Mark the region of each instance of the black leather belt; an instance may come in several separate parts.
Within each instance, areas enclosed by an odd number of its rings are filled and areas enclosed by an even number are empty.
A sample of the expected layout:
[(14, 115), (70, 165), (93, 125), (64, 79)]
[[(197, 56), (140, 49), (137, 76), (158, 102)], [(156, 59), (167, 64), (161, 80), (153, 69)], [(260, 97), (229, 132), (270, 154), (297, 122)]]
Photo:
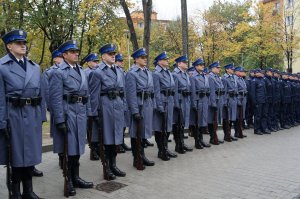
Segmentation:
[(191, 92), (187, 90), (178, 90), (178, 93), (182, 94), (182, 96), (190, 96), (191, 94)]
[(149, 91), (139, 91), (138, 93), (137, 91), (137, 96), (141, 98), (144, 97), (144, 101), (145, 100), (149, 98), (154, 98), (154, 93)]
[(229, 97), (237, 97), (238, 95), (239, 94), (234, 92), (230, 92), (228, 93)]
[(86, 96), (73, 95), (69, 95), (65, 94), (64, 96), (63, 94), (63, 98), (66, 102), (71, 104), (78, 103), (86, 104), (88, 101), (88, 97)]
[(208, 91), (197, 91), (196, 94), (201, 98), (205, 97), (205, 96), (209, 97), (210, 96), (210, 92)]
[(42, 98), (43, 97), (38, 96), (36, 97), (27, 98), (17, 97), (8, 97), (7, 96), (6, 101), (12, 104), (13, 106), (18, 107), (22, 107), (26, 105), (37, 106), (41, 104)]
[(215, 91), (215, 93), (217, 96), (221, 96), (225, 94), (225, 91), (220, 89), (219, 89)]
[(175, 91), (171, 90), (172, 89), (168, 89), (166, 90), (161, 90), (160, 92), (166, 96), (174, 96), (175, 95)]
[(240, 95), (244, 97), (248, 95), (246, 94), (249, 92), (245, 91), (240, 91), (239, 94)]
[(111, 100), (116, 99), (118, 96), (122, 98), (124, 97), (124, 92), (122, 91), (114, 90), (110, 90), (112, 91), (102, 92), (101, 92), (100, 96), (106, 96)]

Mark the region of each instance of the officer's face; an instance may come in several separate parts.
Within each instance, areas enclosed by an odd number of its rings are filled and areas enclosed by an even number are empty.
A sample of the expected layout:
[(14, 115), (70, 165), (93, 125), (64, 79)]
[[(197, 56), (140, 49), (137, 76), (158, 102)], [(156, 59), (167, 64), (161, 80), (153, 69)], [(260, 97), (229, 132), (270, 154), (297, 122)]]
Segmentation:
[(204, 65), (198, 65), (195, 67), (197, 71), (203, 71), (204, 69)]
[(87, 65), (91, 68), (92, 68), (96, 67), (99, 63), (99, 61), (91, 61), (87, 62)]
[(145, 56), (141, 56), (135, 59), (136, 64), (142, 67), (145, 67), (147, 64), (147, 57)]
[(267, 71), (267, 73), (266, 74), (271, 77), (273, 76), (273, 73), (271, 71)]
[(14, 55), (17, 56), (17, 57), (26, 55), (26, 42), (22, 41), (15, 41), (13, 42), (12, 42), (8, 44), (7, 45), (8, 50)]
[(122, 68), (124, 67), (123, 62), (124, 61), (116, 61), (115, 64)]
[(220, 73), (220, 68), (218, 67), (213, 67), (211, 70), (213, 73), (218, 74)]
[(233, 69), (229, 68), (231, 69), (226, 69), (227, 73), (230, 74), (234, 74), (234, 73)]
[[(188, 68), (188, 62), (178, 62), (178, 64), (177, 64), (180, 69), (184, 71), (186, 71)], [(202, 69), (203, 71), (204, 67), (204, 65)]]
[(64, 60), (65, 59), (68, 63), (72, 64), (76, 64), (78, 61), (79, 51), (77, 50), (69, 50), (63, 53)]
[(55, 64), (59, 64), (62, 63), (63, 59), (62, 57), (55, 57), (53, 60), (53, 61)]
[(159, 60), (158, 63), (159, 65), (165, 68), (169, 66), (169, 59), (162, 59), (164, 60)]
[(115, 52), (112, 52), (108, 53), (104, 53), (102, 56), (103, 61), (110, 65), (114, 64), (115, 62), (115, 57), (116, 53)]

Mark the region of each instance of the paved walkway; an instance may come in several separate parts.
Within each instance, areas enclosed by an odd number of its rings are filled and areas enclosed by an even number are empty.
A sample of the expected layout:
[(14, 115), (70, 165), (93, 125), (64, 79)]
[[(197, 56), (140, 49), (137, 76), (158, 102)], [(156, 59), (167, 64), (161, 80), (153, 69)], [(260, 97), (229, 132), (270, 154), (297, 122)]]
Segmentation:
[[(234, 142), (212, 147), (208, 149), (198, 150), (194, 149), (194, 151), (178, 157), (167, 162), (160, 161), (157, 157), (157, 147), (151, 147), (146, 149), (147, 157), (157, 163), (154, 167), (148, 167), (143, 171), (137, 171), (132, 166), (132, 158), (130, 153), (122, 154), (118, 155), (117, 160), (118, 166), (128, 174), (125, 178), (119, 178), (115, 181), (128, 185), (111, 193), (107, 193), (93, 189), (85, 190), (77, 189), (77, 195), (70, 198), (91, 199), (105, 198), (116, 199), (161, 199), (165, 198), (180, 199), (233, 199), (237, 198), (258, 199), (291, 199), (300, 198), (300, 127), (265, 135), (259, 136), (253, 134), (253, 130), (249, 131), (245, 131), (248, 136), (248, 138)], [(63, 198), (63, 183), (62, 172), (58, 169), (57, 155), (50, 152), (43, 154), (43, 163), (37, 167), (44, 171), (44, 177), (40, 178), (34, 178), (34, 188), (36, 193), (43, 198), (52, 199), (58, 199)], [(93, 181), (95, 185), (104, 182), (102, 175), (102, 169), (100, 161), (89, 161), (89, 156), (88, 151), (81, 159), (81, 176), (85, 179)], [(0, 168), (0, 199), (7, 198), (7, 192), (5, 184), (5, 168)], [(192, 146), (194, 140), (190, 138), (184, 141)], [(169, 148), (174, 149), (174, 142), (171, 142)], [(208, 140), (208, 135), (205, 135), (205, 139)], [(127, 137), (126, 142), (130, 142)]]

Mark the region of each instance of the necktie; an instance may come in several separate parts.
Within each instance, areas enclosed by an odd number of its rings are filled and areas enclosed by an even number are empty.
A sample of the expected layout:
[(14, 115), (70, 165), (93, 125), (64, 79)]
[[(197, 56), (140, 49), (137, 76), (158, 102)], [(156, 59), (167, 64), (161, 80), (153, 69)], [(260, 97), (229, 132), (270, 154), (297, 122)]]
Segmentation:
[(117, 74), (116, 71), (115, 67), (113, 65), (111, 68), (115, 74)]
[(76, 65), (74, 68), (77, 72), (80, 76), (80, 74), (79, 67)]
[(19, 65), (24, 69), (22, 70), (26, 71), (26, 68), (24, 62), (21, 60), (19, 60)]

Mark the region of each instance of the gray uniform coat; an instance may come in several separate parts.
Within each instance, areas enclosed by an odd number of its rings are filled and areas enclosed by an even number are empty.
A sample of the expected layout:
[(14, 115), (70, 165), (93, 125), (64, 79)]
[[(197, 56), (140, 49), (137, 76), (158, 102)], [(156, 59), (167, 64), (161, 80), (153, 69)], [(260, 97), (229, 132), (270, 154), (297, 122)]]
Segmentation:
[[(70, 95), (70, 94), (82, 96), (89, 96), (88, 87), (88, 82), (85, 74), (81, 66), (77, 66), (79, 67), (80, 74), (67, 63), (65, 61), (60, 64), (58, 69), (54, 70), (51, 75), (49, 81), (49, 93), (50, 97), (49, 100), (51, 109), (55, 124), (61, 123), (67, 120), (68, 132), (68, 155), (81, 155), (84, 153), (86, 141), (86, 132), (87, 116), (90, 115), (90, 106), (89, 102), (85, 104), (81, 103), (68, 103), (63, 99), (63, 95)], [(64, 141), (64, 135), (56, 129), (53, 132), (53, 149), (54, 153), (63, 153)]]
[(212, 124), (214, 119), (214, 113), (212, 107), (217, 107), (218, 117), (218, 123), (221, 123), (223, 116), (224, 97), (224, 86), (222, 81), (220, 77), (212, 72), (210, 72), (208, 76), (209, 78), (209, 83), (211, 91), (211, 94), (209, 100), (208, 120), (208, 123)]
[(154, 88), (154, 92), (155, 100), (156, 104), (153, 119), (153, 130), (156, 131), (160, 132), (163, 130), (162, 127), (162, 117), (160, 113), (159, 115), (159, 111), (166, 112), (167, 112), (167, 132), (171, 132), (172, 130), (173, 120), (174, 100), (174, 96), (171, 95), (167, 96), (163, 93), (161, 92), (168, 91), (166, 90), (175, 92), (175, 84), (172, 73), (167, 69), (166, 70), (161, 67), (162, 66), (157, 65), (153, 73)]
[(147, 69), (144, 71), (137, 66), (133, 65), (131, 70), (126, 74), (126, 90), (127, 102), (130, 116), (130, 120), (129, 133), (132, 138), (136, 138), (136, 122), (133, 120), (132, 115), (138, 113), (143, 117), (142, 123), (143, 123), (142, 130), (143, 128), (142, 137), (146, 139), (151, 138), (153, 134), (152, 129), (153, 118), (153, 114), (154, 98), (148, 97), (146, 99), (142, 100), (141, 94), (137, 95), (137, 93), (145, 92), (150, 93), (154, 93), (154, 88), (153, 81), (152, 72)]
[[(223, 114), (223, 118), (232, 121), (236, 121), (237, 115), (237, 104), (238, 98), (237, 100), (238, 89), (236, 80), (233, 75), (228, 75), (227, 73), (222, 76), (222, 81), (225, 89), (224, 104), (228, 106), (228, 115)], [(234, 96), (231, 97), (232, 93)]]
[[(102, 61), (97, 69), (96, 69), (90, 74), (89, 79), (90, 90), (91, 100), (92, 116), (98, 116), (102, 115), (103, 120), (104, 144), (107, 145), (118, 145), (123, 143), (123, 129), (125, 125), (125, 120), (124, 113), (126, 106), (126, 101), (124, 97), (122, 99), (119, 95), (114, 99), (109, 99), (108, 95), (103, 95), (109, 91), (120, 91), (124, 93), (124, 76), (123, 72), (120, 68), (116, 66), (116, 75), (111, 68)], [(98, 133), (95, 136), (93, 135), (92, 141), (98, 141)]]
[[(184, 95), (183, 92), (191, 92), (191, 84), (189, 75), (185, 72), (181, 71), (179, 68), (175, 68), (172, 74), (173, 74), (174, 79), (175, 83), (175, 98), (174, 96), (175, 103), (175, 107), (180, 107), (182, 111), (183, 119), (182, 124), (183, 122), (184, 127), (187, 128), (189, 127), (190, 117), (190, 110), (191, 104), (190, 95)], [(174, 114), (173, 119), (174, 117), (174, 123), (178, 123), (178, 114), (177, 110), (174, 110)]]
[[(197, 121), (199, 128), (200, 127), (206, 127), (208, 123), (207, 122), (208, 108), (209, 98), (210, 94), (209, 81), (207, 76), (196, 71), (194, 71), (192, 76), (191, 77), (191, 92), (192, 90), (191, 101), (192, 110), (191, 112), (190, 121), (191, 125), (195, 125), (196, 123)], [(194, 108), (198, 108), (198, 122), (195, 118), (195, 113)], [(202, 95), (201, 93), (205, 93), (205, 96), (199, 96)]]
[(235, 76), (236, 78), (237, 83), (238, 87), (238, 93), (239, 93), (238, 97), (238, 101), (237, 103), (238, 105), (243, 107), (243, 118), (245, 118), (245, 113), (247, 101), (247, 86), (245, 80), (241, 77)]
[[(16, 107), (6, 101), (6, 97), (10, 96), (17, 97), (28, 98), (42, 96), (40, 68), (38, 65), (24, 57), (24, 62), (26, 66), (26, 72), (9, 54), (0, 59), (0, 129), (7, 128), (7, 121), (9, 118), (11, 130), (10, 138), (11, 136), (12, 154), (12, 167), (27, 167), (39, 164), (41, 162), (42, 154), (42, 121), (46, 121), (45, 104), (42, 100), (42, 104), (37, 106), (25, 105), (22, 107)], [(4, 135), (0, 135), (0, 165), (6, 164), (6, 140)]]

